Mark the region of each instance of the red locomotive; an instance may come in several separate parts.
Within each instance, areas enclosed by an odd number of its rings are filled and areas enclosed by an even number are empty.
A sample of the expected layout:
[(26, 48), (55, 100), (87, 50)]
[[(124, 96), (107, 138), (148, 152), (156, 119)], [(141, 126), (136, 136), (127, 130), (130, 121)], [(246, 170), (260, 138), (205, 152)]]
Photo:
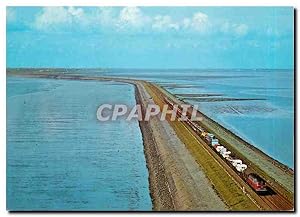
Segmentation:
[(256, 174), (252, 173), (250, 173), (247, 177), (246, 182), (247, 180), (247, 182), (255, 191), (259, 193), (259, 192), (264, 193), (262, 192), (267, 192), (267, 189), (265, 181)]
[[(243, 171), (247, 169), (247, 165), (242, 163), (242, 160), (233, 158), (229, 155), (232, 153), (219, 143), (219, 140), (212, 134), (206, 131), (195, 122), (194, 122), (189, 119), (188, 118), (187, 122), (197, 134), (204, 138), (207, 143), (219, 154), (224, 158), (226, 163), (233, 167), (235, 171), (239, 172), (238, 173), (256, 193), (261, 194), (267, 193), (268, 189), (265, 181), (258, 175), (254, 173), (247, 173)], [(173, 108), (174, 104), (167, 98), (165, 98), (165, 101)], [(182, 109), (180, 106), (177, 112), (177, 116), (181, 117), (182, 113)], [(190, 119), (190, 115), (188, 111), (187, 115)], [(218, 147), (223, 148), (218, 150), (217, 149)], [(221, 150), (225, 150), (225, 151), (221, 153)]]

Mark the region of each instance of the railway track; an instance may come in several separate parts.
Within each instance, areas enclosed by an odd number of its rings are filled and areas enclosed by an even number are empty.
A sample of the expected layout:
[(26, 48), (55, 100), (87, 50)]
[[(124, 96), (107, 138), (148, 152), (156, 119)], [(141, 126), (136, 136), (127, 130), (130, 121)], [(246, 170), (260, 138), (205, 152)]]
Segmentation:
[[(283, 211), (294, 210), (294, 204), (285, 197), (278, 192), (269, 185), (267, 185), (268, 190), (266, 194), (261, 195), (256, 192), (249, 186), (244, 178), (236, 171), (222, 158), (215, 152), (199, 134), (199, 132), (195, 126), (189, 124), (185, 121), (183, 123), (187, 129), (191, 131), (195, 136), (199, 142), (199, 143), (203, 145), (210, 154), (213, 157), (221, 164), (228, 173), (237, 183), (243, 190), (247, 189), (246, 190), (245, 194), (250, 194), (246, 196), (249, 196), (262, 210)], [(152, 89), (159, 98), (165, 103), (167, 99), (173, 103), (176, 104), (171, 98), (165, 95), (157, 88), (151, 84)], [(247, 169), (247, 173), (256, 172), (250, 165)], [(201, 126), (201, 121), (196, 123)], [(180, 117), (177, 112), (177, 117)]]
[(271, 204), (276, 207), (274, 208), (277, 210), (292, 210), (294, 206), (293, 205), (292, 203), (283, 196), (280, 194), (276, 192), (268, 186), (268, 194), (259, 196), (267, 203)]

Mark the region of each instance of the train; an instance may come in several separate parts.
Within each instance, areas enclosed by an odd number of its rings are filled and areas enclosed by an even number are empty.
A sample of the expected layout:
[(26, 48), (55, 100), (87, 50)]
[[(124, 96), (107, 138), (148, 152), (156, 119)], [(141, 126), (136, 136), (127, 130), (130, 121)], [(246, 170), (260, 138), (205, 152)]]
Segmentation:
[(258, 175), (254, 173), (249, 173), (251, 174), (248, 174), (247, 178), (246, 182), (247, 180), (248, 185), (252, 188), (257, 192), (260, 193), (264, 193), (268, 191), (267, 188), (265, 181), (259, 176)]
[[(191, 115), (187, 112), (188, 119), (187, 117), (186, 122), (201, 138), (203, 138), (206, 143), (207, 144), (221, 157), (222, 157), (227, 164), (236, 171), (241, 178), (257, 193), (259, 194), (263, 192), (267, 192), (267, 187), (266, 183), (260, 176), (256, 174), (251, 172), (249, 173), (247, 170), (248, 166), (242, 162), (242, 160), (235, 157), (232, 152), (225, 147), (226, 146), (221, 145), (218, 139), (215, 135), (206, 131), (200, 126), (197, 123), (190, 120)], [(174, 103), (172, 102), (167, 98), (165, 98), (165, 102), (173, 109)], [(182, 114), (181, 110), (181, 106), (179, 106), (177, 112), (177, 114), (180, 118)]]

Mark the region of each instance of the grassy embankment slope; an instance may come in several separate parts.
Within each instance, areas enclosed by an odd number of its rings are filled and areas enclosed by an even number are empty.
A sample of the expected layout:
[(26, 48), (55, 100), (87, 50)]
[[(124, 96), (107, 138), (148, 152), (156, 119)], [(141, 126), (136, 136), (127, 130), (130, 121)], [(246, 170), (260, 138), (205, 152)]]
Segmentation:
[[(183, 122), (176, 121), (174, 122), (169, 121), (170, 125), (172, 126), (175, 131), (177, 135), (186, 146), (191, 153), (194, 157), (199, 166), (205, 173), (214, 188), (219, 195), (231, 210), (239, 211), (250, 210), (259, 210), (259, 207), (244, 193), (240, 187), (228, 173), (224, 170), (223, 166), (218, 163), (203, 146), (192, 134), (184, 125)], [(155, 102), (157, 104), (162, 107), (164, 103), (162, 99), (154, 90), (150, 83), (144, 82), (142, 83)]]

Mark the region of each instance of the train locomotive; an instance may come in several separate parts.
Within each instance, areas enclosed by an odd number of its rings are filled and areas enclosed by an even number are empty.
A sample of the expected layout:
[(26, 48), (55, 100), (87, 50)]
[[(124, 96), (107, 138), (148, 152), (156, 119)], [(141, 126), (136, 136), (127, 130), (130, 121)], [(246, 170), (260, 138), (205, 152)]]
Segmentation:
[[(231, 151), (230, 151), (225, 147), (219, 143), (219, 141), (215, 136), (214, 134), (207, 132), (200, 126), (197, 123), (187, 119), (186, 123), (202, 138), (203, 138), (206, 143), (216, 152), (223, 158), (226, 163), (238, 173), (240, 177), (244, 179), (247, 184), (257, 193), (267, 192), (267, 186), (265, 181), (258, 175), (254, 173), (247, 173), (246, 169), (249, 167), (241, 161), (243, 160), (238, 159), (231, 155)], [(164, 100), (173, 108), (174, 105), (170, 100), (166, 99)], [(177, 110), (177, 115), (181, 117), (181, 109), (182, 109), (179, 105), (179, 110)], [(191, 115), (187, 113), (188, 117)]]
[(252, 173), (248, 174), (248, 175), (246, 180), (248, 184), (248, 185), (258, 193), (262, 193), (267, 192), (267, 189), (265, 181), (256, 174)]

